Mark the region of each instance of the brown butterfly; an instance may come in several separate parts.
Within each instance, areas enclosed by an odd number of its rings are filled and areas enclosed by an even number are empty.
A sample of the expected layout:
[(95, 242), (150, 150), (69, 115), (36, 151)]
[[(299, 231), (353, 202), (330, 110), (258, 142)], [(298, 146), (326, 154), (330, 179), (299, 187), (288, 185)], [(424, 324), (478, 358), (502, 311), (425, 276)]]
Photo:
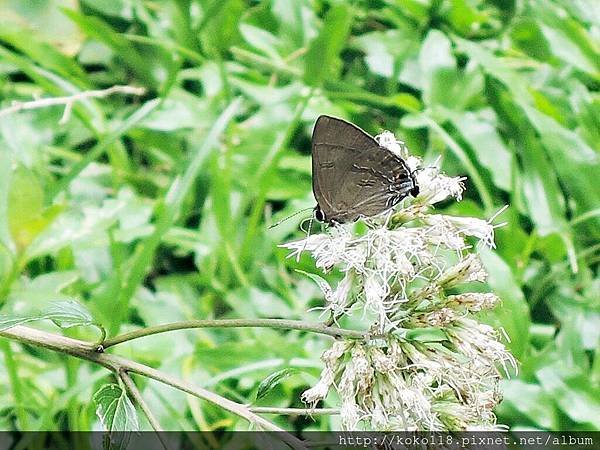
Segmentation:
[(355, 221), (361, 217), (373, 217), (391, 208), (408, 195), (417, 196), (419, 191), (415, 176), (403, 159), (384, 147), (380, 146), (374, 138), (356, 126), (342, 119), (321, 115), (316, 121), (312, 137), (312, 180), (313, 192), (318, 204), (315, 208), (315, 216), (317, 220), (333, 225)]

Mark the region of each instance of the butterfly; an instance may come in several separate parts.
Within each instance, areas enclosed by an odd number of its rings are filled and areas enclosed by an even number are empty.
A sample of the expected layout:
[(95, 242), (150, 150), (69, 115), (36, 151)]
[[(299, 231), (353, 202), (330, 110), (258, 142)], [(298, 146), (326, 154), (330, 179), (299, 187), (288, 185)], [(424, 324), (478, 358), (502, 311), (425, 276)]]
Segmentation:
[(338, 118), (322, 115), (316, 121), (312, 136), (312, 186), (317, 205), (314, 209), (315, 219), (331, 225), (353, 222), (362, 217), (372, 217), (390, 209), (408, 195), (417, 196), (419, 191), (415, 175), (400, 156), (383, 147), (371, 136), (355, 125)]

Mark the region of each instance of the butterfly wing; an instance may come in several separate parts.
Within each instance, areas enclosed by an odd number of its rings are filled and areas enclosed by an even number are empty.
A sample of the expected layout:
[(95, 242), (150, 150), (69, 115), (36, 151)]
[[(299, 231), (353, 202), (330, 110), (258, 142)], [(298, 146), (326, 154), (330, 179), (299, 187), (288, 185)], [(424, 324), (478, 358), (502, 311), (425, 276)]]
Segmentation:
[(344, 196), (340, 189), (340, 184), (344, 179), (345, 174), (349, 168), (349, 164), (366, 148), (377, 146), (377, 142), (370, 136), (359, 128), (343, 120), (328, 116), (320, 116), (316, 121), (312, 137), (312, 174), (313, 192), (319, 206), (328, 220), (336, 220), (341, 212), (346, 209)]
[(313, 191), (319, 206), (327, 221), (342, 223), (356, 220), (361, 216), (374, 216), (390, 208), (407, 195), (414, 186), (410, 172), (403, 160), (388, 150), (380, 147), (375, 140), (361, 129), (343, 120), (327, 116), (320, 116), (315, 125), (312, 141)]
[(360, 216), (369, 217), (377, 215), (391, 208), (410, 193), (415, 186), (410, 170), (403, 159), (386, 149), (378, 146), (366, 149), (351, 163), (342, 182), (339, 187), (347, 201), (344, 217), (345, 221), (356, 221)]

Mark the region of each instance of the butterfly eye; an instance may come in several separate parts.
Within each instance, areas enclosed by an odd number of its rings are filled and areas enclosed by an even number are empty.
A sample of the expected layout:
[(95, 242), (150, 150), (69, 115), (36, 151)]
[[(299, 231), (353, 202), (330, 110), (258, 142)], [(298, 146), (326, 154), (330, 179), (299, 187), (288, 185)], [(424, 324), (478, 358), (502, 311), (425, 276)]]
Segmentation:
[(325, 215), (319, 206), (317, 205), (314, 212), (315, 216), (316, 219), (321, 222), (326, 222), (326, 218)]

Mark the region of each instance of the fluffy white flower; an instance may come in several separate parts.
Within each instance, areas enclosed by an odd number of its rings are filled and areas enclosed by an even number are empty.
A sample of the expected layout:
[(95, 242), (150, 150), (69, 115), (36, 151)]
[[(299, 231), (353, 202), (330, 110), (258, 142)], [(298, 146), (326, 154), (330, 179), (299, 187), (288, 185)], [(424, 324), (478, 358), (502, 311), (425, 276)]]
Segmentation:
[(448, 221), (441, 215), (427, 215), (422, 220), (430, 226), (427, 231), (428, 242), (437, 247), (444, 247), (452, 250), (459, 251), (465, 250), (467, 246), (460, 232)]
[(328, 302), (328, 307), (334, 314), (336, 316), (344, 313), (347, 309), (351, 300), (350, 296), (353, 285), (354, 271), (347, 271), (343, 279), (338, 284), (336, 288), (329, 297), (325, 296)]
[(384, 131), (375, 137), (380, 146), (385, 148), (403, 159), (406, 159), (408, 155), (408, 151), (403, 141), (397, 140), (393, 133), (388, 131)]
[(418, 197), (419, 201), (429, 204), (434, 204), (444, 200), (450, 197), (454, 197), (458, 200), (462, 199), (462, 194), (464, 190), (463, 177), (449, 177), (440, 173), (438, 168), (434, 167), (427, 167), (418, 171), (416, 175), (418, 184), (420, 189), (420, 193)]
[(475, 238), (483, 245), (494, 247), (494, 217), (488, 221), (476, 218), (431, 214), (433, 204), (452, 197), (460, 201), (464, 187), (460, 177), (448, 177), (435, 167), (422, 168), (420, 159), (409, 155), (405, 146), (390, 133), (386, 132), (377, 137), (380, 145), (402, 157), (416, 177), (421, 192), (416, 199), (407, 196), (394, 214), (365, 220), (367, 230), (350, 224), (331, 226), (323, 233), (284, 245), (295, 257), (305, 250), (312, 255), (318, 268), (326, 272), (336, 267), (344, 276), (334, 289), (321, 276), (309, 275), (320, 285), (325, 297), (325, 306), (339, 322), (352, 308), (361, 307), (371, 321), (363, 327), (373, 337), (363, 340), (336, 340), (331, 348), (323, 353), (324, 368), (318, 383), (302, 394), (302, 400), (313, 406), (326, 397), (331, 388), (339, 393), (342, 428), (356, 431), (359, 426), (384, 431), (498, 429), (493, 409), (500, 400), (498, 384), (501, 376), (498, 365), (509, 375), (509, 366), (516, 370), (516, 362), (498, 338), (498, 331), (473, 319), (472, 313), (495, 307), (500, 301), (496, 294), (470, 292), (448, 296), (447, 290), (465, 282), (486, 281), (487, 274), (482, 263), (466, 241), (467, 237)]
[(472, 236), (480, 240), (481, 243), (491, 248), (495, 248), (494, 237), (494, 226), (487, 221), (481, 219), (469, 217), (461, 217), (442, 215), (437, 216), (430, 216), (429, 219), (436, 217), (441, 221), (443, 221), (459, 233), (463, 235)]

